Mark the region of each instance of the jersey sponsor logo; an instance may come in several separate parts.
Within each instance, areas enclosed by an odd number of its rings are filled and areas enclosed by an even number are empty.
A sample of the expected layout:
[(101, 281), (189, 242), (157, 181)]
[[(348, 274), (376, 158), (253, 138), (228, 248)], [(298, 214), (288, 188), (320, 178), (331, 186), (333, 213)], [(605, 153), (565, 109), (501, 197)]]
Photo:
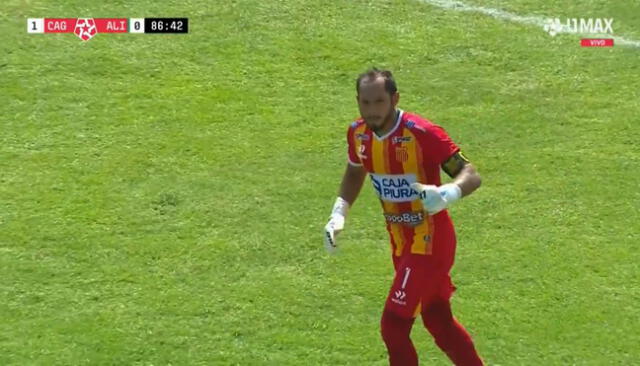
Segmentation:
[(363, 133), (359, 133), (355, 135), (356, 139), (363, 141), (365, 141), (369, 140), (369, 135)]
[(405, 174), (391, 175), (370, 173), (370, 177), (376, 193), (381, 200), (392, 202), (409, 202), (419, 198), (419, 193), (414, 190), (409, 186), (417, 181), (415, 174)]
[(419, 211), (414, 212), (394, 213), (384, 213), (384, 216), (387, 222), (393, 224), (402, 224), (410, 226), (416, 226), (424, 222), (424, 213)]
[(403, 142), (409, 142), (412, 140), (411, 136), (396, 136), (392, 138), (392, 143), (397, 144), (399, 144)]

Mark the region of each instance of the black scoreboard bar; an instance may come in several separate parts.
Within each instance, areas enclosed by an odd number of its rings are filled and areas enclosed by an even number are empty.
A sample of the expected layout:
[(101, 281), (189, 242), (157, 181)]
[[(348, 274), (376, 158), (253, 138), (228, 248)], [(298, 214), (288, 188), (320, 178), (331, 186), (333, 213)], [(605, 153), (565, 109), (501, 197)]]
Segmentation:
[(189, 24), (188, 18), (144, 18), (144, 33), (188, 33)]

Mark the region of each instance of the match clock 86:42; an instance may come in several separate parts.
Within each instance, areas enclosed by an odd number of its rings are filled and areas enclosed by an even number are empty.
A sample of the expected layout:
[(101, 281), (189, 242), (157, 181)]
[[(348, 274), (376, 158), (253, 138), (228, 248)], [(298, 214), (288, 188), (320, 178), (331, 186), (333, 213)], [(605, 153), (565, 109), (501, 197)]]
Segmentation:
[(188, 18), (144, 18), (144, 33), (188, 33)]

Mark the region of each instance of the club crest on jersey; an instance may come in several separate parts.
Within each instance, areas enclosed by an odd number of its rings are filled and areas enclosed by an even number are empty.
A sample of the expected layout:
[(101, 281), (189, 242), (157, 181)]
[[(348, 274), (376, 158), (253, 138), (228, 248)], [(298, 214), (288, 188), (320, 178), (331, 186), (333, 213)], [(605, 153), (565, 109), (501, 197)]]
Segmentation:
[(361, 133), (359, 133), (355, 135), (356, 139), (363, 141), (368, 141), (369, 139), (369, 135)]
[(392, 143), (397, 144), (399, 144), (403, 142), (409, 142), (412, 140), (411, 136), (396, 136), (392, 138)]
[(401, 147), (399, 147), (395, 149), (395, 156), (397, 161), (401, 163), (408, 161), (409, 157), (408, 151), (407, 148)]

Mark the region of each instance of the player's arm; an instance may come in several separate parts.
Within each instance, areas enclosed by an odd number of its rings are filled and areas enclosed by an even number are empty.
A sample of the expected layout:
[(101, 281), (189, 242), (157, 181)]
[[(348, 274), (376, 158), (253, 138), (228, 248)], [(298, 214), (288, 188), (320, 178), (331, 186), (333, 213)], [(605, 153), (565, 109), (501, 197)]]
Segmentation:
[(339, 196), (349, 204), (351, 207), (357, 198), (365, 180), (367, 173), (362, 165), (356, 165), (348, 164), (344, 173), (340, 187)]
[(458, 186), (461, 192), (461, 197), (464, 197), (470, 194), (480, 187), (481, 183), (481, 178), (476, 169), (462, 153), (458, 151), (454, 154), (441, 165), (442, 169), (452, 178), (454, 179), (452, 183)]
[(349, 163), (346, 168), (340, 187), (339, 195), (336, 199), (329, 220), (324, 229), (324, 240), (326, 249), (332, 254), (336, 248), (336, 236), (344, 227), (345, 218), (349, 208), (353, 205), (361, 189), (367, 173), (363, 166)]
[(461, 152), (457, 151), (441, 164), (442, 169), (451, 177), (454, 179), (453, 182), (436, 187), (436, 186), (417, 183), (412, 184), (412, 187), (419, 192), (424, 205), (429, 214), (433, 215), (447, 208), (457, 200), (474, 192), (481, 184), (481, 179), (475, 168)]

